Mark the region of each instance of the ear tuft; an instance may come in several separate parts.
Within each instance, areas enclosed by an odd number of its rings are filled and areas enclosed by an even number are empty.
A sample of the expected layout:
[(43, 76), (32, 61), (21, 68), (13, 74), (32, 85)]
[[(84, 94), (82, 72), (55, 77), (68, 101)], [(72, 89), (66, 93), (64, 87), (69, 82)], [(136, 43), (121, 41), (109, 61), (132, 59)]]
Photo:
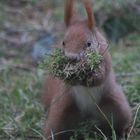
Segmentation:
[(95, 21), (94, 15), (92, 9), (91, 2), (90, 4), (89, 0), (83, 0), (84, 5), (87, 13), (88, 19), (88, 25), (91, 30), (93, 30), (96, 24)]
[(64, 10), (65, 15), (64, 16), (64, 20), (67, 28), (69, 25), (70, 25), (73, 17), (74, 11), (74, 0), (66, 0), (65, 7), (65, 12)]

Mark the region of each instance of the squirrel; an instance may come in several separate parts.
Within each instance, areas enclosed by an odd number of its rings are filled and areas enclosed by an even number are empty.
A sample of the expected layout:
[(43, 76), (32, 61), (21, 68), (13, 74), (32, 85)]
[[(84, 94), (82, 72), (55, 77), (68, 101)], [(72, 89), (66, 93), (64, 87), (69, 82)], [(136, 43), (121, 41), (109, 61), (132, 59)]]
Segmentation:
[(97, 75), (93, 72), (89, 79), (91, 82), (90, 88), (84, 83), (76, 83), (75, 85), (71, 85), (66, 83), (61, 79), (52, 75), (48, 75), (44, 85), (42, 97), (44, 105), (48, 112), (48, 117), (44, 124), (44, 132), (45, 136), (48, 140), (50, 139), (61, 140), (66, 140), (72, 135), (68, 131), (75, 128), (79, 125), (78, 124), (85, 120), (94, 120), (98, 121), (98, 126), (101, 130), (106, 136), (111, 136), (112, 132), (112, 128), (110, 128), (109, 122), (113, 121), (112, 125), (118, 138), (123, 138), (127, 129), (128, 129), (131, 123), (132, 119), (132, 114), (131, 109), (125, 96), (120, 86), (116, 82), (115, 75), (112, 68), (112, 60), (110, 54), (108, 50), (108, 44), (106, 40), (97, 28), (91, 4), (88, 0), (82, 0), (84, 6), (87, 14), (87, 18), (81, 18), (75, 15), (74, 6), (74, 0), (66, 0), (65, 7), (64, 16), (64, 20), (66, 27), (66, 31), (62, 43), (61, 48), (66, 56), (71, 59), (79, 59), (81, 53), (85, 52), (85, 48), (92, 48), (97, 51), (102, 55), (103, 59), (102, 63), (100, 65), (100, 73)]

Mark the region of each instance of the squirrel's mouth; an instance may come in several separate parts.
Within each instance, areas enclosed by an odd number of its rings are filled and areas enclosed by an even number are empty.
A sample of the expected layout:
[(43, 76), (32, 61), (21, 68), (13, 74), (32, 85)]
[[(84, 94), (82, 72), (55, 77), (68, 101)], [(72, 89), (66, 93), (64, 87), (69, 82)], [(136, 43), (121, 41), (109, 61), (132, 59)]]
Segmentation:
[(64, 53), (67, 58), (68, 56), (68, 59), (79, 61), (81, 60), (83, 56), (82, 57), (82, 53), (78, 53), (70, 52), (65, 51)]

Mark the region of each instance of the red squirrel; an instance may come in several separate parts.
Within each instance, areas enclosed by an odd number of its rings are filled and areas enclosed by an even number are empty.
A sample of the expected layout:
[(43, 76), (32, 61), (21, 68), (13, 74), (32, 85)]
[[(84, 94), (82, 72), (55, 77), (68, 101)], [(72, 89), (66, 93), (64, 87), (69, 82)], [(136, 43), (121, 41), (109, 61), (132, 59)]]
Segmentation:
[(66, 56), (71, 59), (79, 59), (81, 53), (85, 51), (85, 48), (92, 47), (102, 55), (103, 59), (102, 63), (100, 65), (100, 73), (96, 75), (94, 72), (90, 77), (88, 77), (91, 82), (91, 86), (88, 86), (84, 83), (76, 83), (75, 85), (71, 85), (66, 83), (61, 79), (52, 75), (48, 75), (43, 90), (43, 95), (42, 95), (45, 108), (47, 109), (48, 113), (47, 119), (44, 125), (44, 132), (47, 139), (63, 140), (67, 140), (69, 136), (67, 131), (75, 128), (81, 122), (85, 120), (94, 120), (98, 121), (98, 126), (105, 135), (110, 136), (111, 134), (111, 129), (107, 121), (113, 120), (113, 126), (118, 137), (122, 138), (126, 130), (131, 123), (132, 117), (131, 109), (121, 88), (116, 82), (115, 75), (112, 68), (111, 56), (108, 50), (108, 45), (106, 40), (98, 30), (95, 23), (95, 20), (89, 0), (82, 0), (87, 14), (87, 18), (85, 19), (76, 16), (74, 9), (74, 0), (66, 0), (64, 22), (65, 20), (66, 30), (61, 48)]

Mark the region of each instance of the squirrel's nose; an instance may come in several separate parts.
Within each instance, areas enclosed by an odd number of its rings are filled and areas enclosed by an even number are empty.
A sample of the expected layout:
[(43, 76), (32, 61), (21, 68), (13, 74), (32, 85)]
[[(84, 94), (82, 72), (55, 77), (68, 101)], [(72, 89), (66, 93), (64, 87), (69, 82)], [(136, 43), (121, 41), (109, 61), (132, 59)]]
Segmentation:
[(64, 54), (65, 52), (65, 56), (72, 60), (79, 60), (80, 59), (80, 55), (77, 53), (69, 52), (65, 51)]

